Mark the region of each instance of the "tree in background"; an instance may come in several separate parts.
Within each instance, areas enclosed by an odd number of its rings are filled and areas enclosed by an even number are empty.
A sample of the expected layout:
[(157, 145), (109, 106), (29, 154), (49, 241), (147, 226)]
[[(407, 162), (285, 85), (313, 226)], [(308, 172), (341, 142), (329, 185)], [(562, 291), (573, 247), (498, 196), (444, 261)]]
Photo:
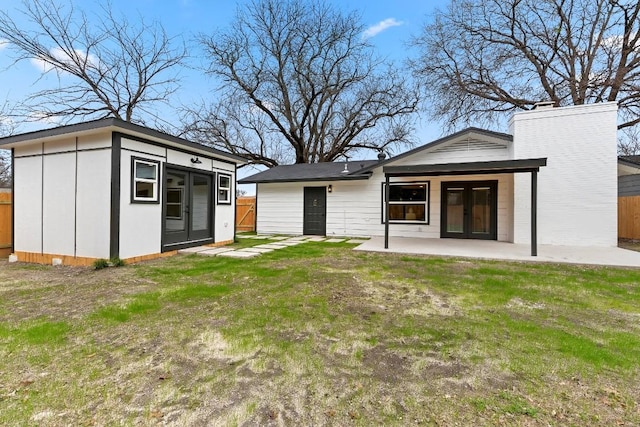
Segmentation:
[[(9, 150), (0, 149), (0, 188), (11, 187), (11, 155)], [(5, 101), (4, 105), (0, 105), (0, 138), (11, 135), (15, 129), (14, 123), (10, 117), (10, 110), (8, 105)]]
[(191, 109), (185, 119), (185, 132), (191, 138), (246, 157), (254, 163), (270, 167), (285, 163), (327, 162), (346, 157), (356, 149), (383, 150), (392, 145), (408, 143), (418, 102), (418, 91), (410, 85), (404, 75), (375, 57), (371, 46), (363, 35), (363, 28), (356, 14), (343, 14), (320, 1), (257, 0), (238, 10), (234, 21), (228, 29), (200, 39), (211, 62), (207, 72), (223, 81), (217, 95), (219, 101), (205, 107)]
[(178, 68), (187, 55), (185, 46), (169, 36), (158, 23), (148, 24), (139, 16), (132, 24), (125, 16), (114, 16), (109, 3), (103, 9), (103, 14), (92, 21), (80, 10), (74, 8), (72, 3), (61, 5), (52, 0), (24, 0), (20, 12), (28, 22), (26, 26), (13, 18), (7, 10), (0, 11), (0, 36), (16, 54), (15, 61), (30, 60), (40, 64), (44, 73), (57, 73), (59, 86), (38, 91), (27, 98), (21, 110), (24, 117), (37, 120), (56, 119), (66, 123), (71, 121), (112, 117), (143, 123), (154, 117), (153, 107), (165, 101), (178, 87)]
[(503, 117), (505, 112), (530, 109), (536, 102), (550, 100), (558, 106), (617, 101), (620, 109), (619, 129), (625, 130), (631, 138), (638, 133), (633, 130), (640, 122), (640, 5), (637, 1), (606, 0), (452, 0), (447, 10), (437, 12), (432, 23), (426, 25), (412, 43), (421, 50), (421, 56), (411, 63), (424, 88), (431, 115), (453, 127), (462, 122), (489, 122)]

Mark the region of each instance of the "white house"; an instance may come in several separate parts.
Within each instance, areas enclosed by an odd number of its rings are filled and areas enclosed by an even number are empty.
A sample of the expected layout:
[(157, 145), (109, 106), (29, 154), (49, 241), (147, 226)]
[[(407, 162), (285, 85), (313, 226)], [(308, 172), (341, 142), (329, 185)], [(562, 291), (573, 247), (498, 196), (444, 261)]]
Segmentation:
[(99, 120), (1, 138), (0, 148), (11, 149), (13, 164), (13, 252), (19, 261), (44, 263), (89, 264), (96, 259), (120, 258), (131, 262), (173, 253), (179, 248), (207, 244), (225, 244), (233, 241), (235, 232), (235, 186), (237, 165), (246, 162), (239, 157), (157, 131), (113, 118)]
[(243, 179), (239, 183), (257, 183), (257, 232), (262, 233), (307, 234), (350, 236), (387, 236), (397, 236), (435, 238), (489, 239), (500, 241), (531, 244), (533, 256), (538, 244), (590, 246), (617, 246), (617, 103), (603, 103), (558, 108), (543, 105), (533, 110), (514, 114), (510, 124), (510, 135), (471, 127), (389, 159), (378, 161), (358, 161), (280, 166)]

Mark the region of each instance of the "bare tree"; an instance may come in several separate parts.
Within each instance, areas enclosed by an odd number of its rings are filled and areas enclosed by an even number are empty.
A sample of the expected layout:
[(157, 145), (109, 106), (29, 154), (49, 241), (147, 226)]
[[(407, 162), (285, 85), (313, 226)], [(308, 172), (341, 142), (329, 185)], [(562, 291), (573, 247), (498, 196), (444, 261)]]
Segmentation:
[(447, 10), (436, 12), (432, 23), (425, 25), (420, 35), (414, 39), (414, 45), (421, 49), (421, 55), (411, 64), (425, 89), (432, 116), (454, 127), (461, 122), (486, 122), (502, 117), (504, 112), (530, 109), (537, 101), (550, 100), (559, 106), (612, 101), (618, 101), (620, 109), (619, 129), (632, 127), (640, 123), (640, 3), (636, 0), (452, 0)]
[(167, 35), (165, 31), (158, 23), (148, 24), (140, 17), (133, 24), (124, 16), (115, 16), (108, 3), (94, 22), (82, 11), (74, 8), (72, 3), (61, 5), (52, 0), (24, 0), (20, 12), (29, 24), (25, 25), (10, 17), (9, 11), (0, 11), (0, 36), (16, 54), (15, 61), (30, 60), (40, 63), (45, 73), (57, 73), (59, 85), (36, 92), (25, 100), (25, 116), (40, 119), (59, 119), (65, 123), (78, 119), (91, 119), (113, 117), (140, 122), (155, 116), (153, 108), (159, 103), (164, 103), (178, 87), (177, 68), (187, 56), (185, 45)]
[[(0, 188), (9, 187), (11, 186), (12, 179), (11, 168), (11, 158), (10, 151), (6, 150), (0, 149)], [(11, 118), (11, 109), (6, 101), (3, 105), (0, 105), (0, 137), (10, 136), (14, 132), (16, 127), (15, 124)]]
[(346, 156), (358, 149), (384, 150), (394, 144), (408, 143), (418, 102), (418, 91), (408, 83), (406, 76), (376, 58), (371, 46), (363, 35), (363, 28), (356, 13), (344, 14), (318, 0), (256, 0), (238, 10), (235, 20), (227, 30), (200, 38), (211, 61), (208, 72), (222, 81), (217, 102), (205, 108), (192, 108), (185, 121), (187, 134), (202, 142), (212, 141), (215, 146), (246, 157), (255, 163), (270, 167), (283, 163), (327, 162)]

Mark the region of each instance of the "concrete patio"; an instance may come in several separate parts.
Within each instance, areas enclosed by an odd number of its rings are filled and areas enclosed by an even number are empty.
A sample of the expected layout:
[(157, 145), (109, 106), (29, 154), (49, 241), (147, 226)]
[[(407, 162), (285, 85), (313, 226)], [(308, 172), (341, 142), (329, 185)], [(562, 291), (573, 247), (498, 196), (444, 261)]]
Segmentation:
[(389, 237), (389, 249), (384, 249), (384, 237), (373, 237), (354, 249), (363, 251), (435, 255), (500, 260), (581, 264), (633, 267), (640, 268), (640, 253), (616, 247), (584, 247), (570, 246), (538, 245), (538, 256), (534, 257), (530, 255), (532, 247), (528, 244), (516, 244), (505, 242), (482, 240), (450, 239), (434, 239)]

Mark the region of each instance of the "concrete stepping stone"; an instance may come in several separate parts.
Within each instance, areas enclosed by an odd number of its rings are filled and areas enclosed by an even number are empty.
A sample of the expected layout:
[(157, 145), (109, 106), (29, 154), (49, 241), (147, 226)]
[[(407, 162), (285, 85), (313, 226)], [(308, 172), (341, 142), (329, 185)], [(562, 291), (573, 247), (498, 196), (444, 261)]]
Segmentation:
[(263, 240), (264, 239), (270, 239), (274, 236), (268, 235), (255, 235), (254, 238), (255, 239)]
[(289, 245), (278, 243), (270, 243), (268, 244), (263, 244), (252, 247), (255, 248), (260, 248), (272, 250), (277, 249), (281, 249), (289, 246)]
[(319, 237), (319, 236), (317, 237), (311, 237), (307, 239), (307, 241), (312, 242), (321, 242), (327, 240), (323, 237)]
[(249, 235), (237, 234), (236, 237), (242, 239), (254, 239), (255, 237), (255, 235)]
[(303, 241), (282, 241), (277, 244), (280, 244), (288, 246), (294, 246), (305, 242)]
[(210, 256), (214, 256), (218, 255), (222, 253), (234, 251), (235, 250), (231, 248), (222, 247), (218, 248), (207, 248), (203, 251), (198, 252), (197, 251), (198, 255)]
[(201, 246), (197, 246), (199, 247), (194, 247), (177, 250), (179, 254), (188, 254), (197, 253), (208, 250), (212, 249), (211, 247)]
[(289, 239), (289, 237), (287, 236), (274, 236), (269, 239), (269, 240), (273, 240), (278, 241)]
[(220, 253), (216, 256), (226, 257), (239, 258), (251, 258), (260, 255), (260, 253), (256, 252), (238, 251), (232, 250), (234, 251), (231, 251)]
[(332, 243), (340, 243), (345, 241), (345, 239), (337, 238), (328, 238), (330, 239), (326, 239), (325, 242)]
[(251, 247), (240, 249), (239, 248), (238, 252), (254, 252), (259, 254), (264, 253), (272, 252), (274, 250), (273, 248), (269, 248), (254, 246), (255, 247)]

